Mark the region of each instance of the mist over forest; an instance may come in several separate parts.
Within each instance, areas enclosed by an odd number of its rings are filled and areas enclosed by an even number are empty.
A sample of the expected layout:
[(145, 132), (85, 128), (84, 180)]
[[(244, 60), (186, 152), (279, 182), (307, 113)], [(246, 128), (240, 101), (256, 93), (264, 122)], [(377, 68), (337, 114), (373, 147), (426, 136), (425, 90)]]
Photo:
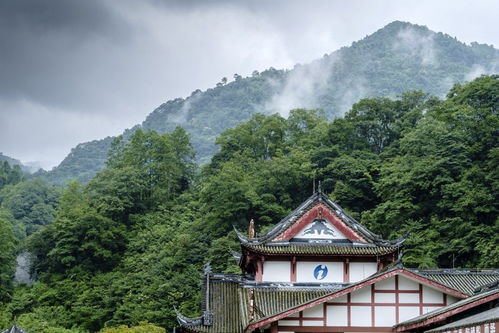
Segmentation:
[(172, 99), (159, 106), (140, 124), (115, 137), (81, 143), (54, 170), (31, 172), (14, 158), (0, 154), (0, 330), (9, 327), (14, 320), (28, 332), (65, 333), (171, 332), (178, 325), (174, 308), (194, 317), (200, 314), (200, 271), (208, 261), (216, 272), (241, 273), (231, 251), (240, 249), (233, 228), (245, 229), (252, 218), (259, 233), (281, 220), (312, 194), (314, 182), (321, 180), (323, 191), (354, 218), (387, 240), (407, 236), (402, 261), (406, 267), (425, 269), (439, 267), (484, 269), (499, 267), (499, 142), (499, 51), (491, 46), (477, 43), (465, 44), (446, 34), (433, 32), (426, 27), (396, 20), (353, 44), (291, 69), (268, 69), (246, 77), (236, 74), (203, 91), (195, 90), (189, 97)]

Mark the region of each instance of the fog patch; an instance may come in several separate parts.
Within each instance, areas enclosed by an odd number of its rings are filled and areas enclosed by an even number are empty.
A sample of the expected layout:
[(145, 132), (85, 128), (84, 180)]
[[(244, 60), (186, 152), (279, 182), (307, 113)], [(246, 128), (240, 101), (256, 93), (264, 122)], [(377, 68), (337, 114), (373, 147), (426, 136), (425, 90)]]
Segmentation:
[[(265, 109), (272, 113), (276, 112), (286, 118), (289, 114), (290, 110), (298, 108), (317, 108), (319, 104), (319, 97), (324, 94), (327, 90), (333, 67), (337, 60), (335, 57), (329, 56), (329, 57), (318, 60), (306, 65), (296, 65), (293, 70), (288, 72), (285, 81), (277, 88), (278, 92), (265, 104)], [(269, 82), (275, 86), (279, 84), (275, 82)]]
[(31, 286), (35, 280), (31, 277), (30, 273), (31, 265), (31, 254), (27, 252), (23, 252), (17, 256), (16, 260), (17, 262), (15, 274), (14, 278), (16, 282), (25, 284)]
[(437, 60), (435, 49), (434, 34), (430, 32), (424, 33), (417, 30), (411, 27), (402, 28), (397, 35), (397, 38), (393, 45), (393, 49), (397, 52), (408, 55), (406, 57), (414, 57), (420, 59), (421, 65), (426, 66), (433, 66), (438, 67), (439, 64)]

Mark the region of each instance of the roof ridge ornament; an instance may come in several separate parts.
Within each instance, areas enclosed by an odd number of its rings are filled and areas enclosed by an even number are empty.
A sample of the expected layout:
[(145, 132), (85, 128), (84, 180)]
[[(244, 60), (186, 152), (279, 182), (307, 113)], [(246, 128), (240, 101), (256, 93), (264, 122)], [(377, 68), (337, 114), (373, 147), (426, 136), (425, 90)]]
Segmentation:
[(255, 226), (254, 219), (251, 219), (248, 226), (248, 237), (251, 238), (255, 238)]

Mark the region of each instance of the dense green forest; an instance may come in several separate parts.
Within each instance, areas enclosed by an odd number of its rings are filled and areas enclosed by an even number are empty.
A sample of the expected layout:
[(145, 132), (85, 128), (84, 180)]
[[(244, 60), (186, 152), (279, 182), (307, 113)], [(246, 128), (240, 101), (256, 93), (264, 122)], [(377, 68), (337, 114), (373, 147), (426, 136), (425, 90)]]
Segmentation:
[[(255, 71), (248, 78), (234, 73), (233, 78), (223, 78), (216, 86), (205, 91), (197, 90), (187, 97), (174, 99), (166, 102), (149, 114), (142, 124), (124, 132), (126, 139), (137, 129), (154, 130), (160, 133), (173, 131), (176, 126), (181, 126), (189, 133), (198, 163), (207, 163), (217, 150), (215, 140), (223, 131), (250, 119), (255, 113), (272, 114), (277, 112), (285, 116), (293, 108), (322, 109), (329, 120), (342, 115), (357, 101), (362, 98), (386, 97), (393, 98), (408, 90), (420, 90), (435, 96), (443, 97), (454, 83), (467, 81), (483, 73), (496, 73), (499, 60), (499, 51), (492, 46), (475, 43), (467, 45), (448, 35), (431, 31), (427, 27), (396, 21), (347, 47), (342, 48), (308, 64), (299, 64), (288, 70), (269, 69), (261, 72)], [(104, 165), (112, 139), (108, 138), (83, 143), (74, 148), (59, 166), (44, 175), (51, 183), (62, 185), (74, 178), (87, 183)]]
[[(360, 100), (342, 117), (329, 121), (325, 111), (293, 109), (288, 116), (256, 114), (247, 121), (223, 132), (217, 139), (220, 149), (208, 164), (198, 168), (188, 133), (180, 127), (164, 134), (138, 129), (127, 138), (119, 137), (112, 142), (106, 167), (87, 184), (70, 182), (62, 192), (42, 181), (8, 177), (0, 192), (1, 211), (0, 220), (0, 328), (8, 326), (14, 318), (29, 332), (54, 333), (97, 332), (169, 332), (176, 325), (174, 305), (184, 313), (194, 315), (198, 310), (201, 266), (210, 261), (217, 272), (240, 272), (229, 250), (239, 250), (232, 227), (245, 228), (250, 219), (254, 218), (259, 232), (286, 215), (311, 194), (313, 180), (322, 180), (324, 191), (370, 229), (390, 239), (408, 234), (403, 261), (407, 267), (463, 267), (476, 268), (499, 267), (499, 144), (499, 75), (481, 77), (467, 84), (454, 86), (443, 100), (420, 91), (406, 92), (396, 98), (369, 98)], [(30, 286), (12, 283), (16, 252), (27, 250), (31, 253), (36, 281)]]

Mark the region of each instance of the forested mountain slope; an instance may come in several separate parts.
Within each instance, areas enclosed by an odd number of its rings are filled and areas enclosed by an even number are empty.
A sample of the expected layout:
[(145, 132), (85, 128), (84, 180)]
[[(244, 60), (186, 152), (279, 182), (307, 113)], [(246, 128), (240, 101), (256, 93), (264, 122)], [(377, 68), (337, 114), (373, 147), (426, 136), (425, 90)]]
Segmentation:
[[(395, 21), (366, 37), (308, 64), (298, 65), (289, 70), (270, 69), (244, 78), (236, 74), (230, 83), (225, 78), (213, 88), (204, 91), (196, 90), (188, 98), (179, 98), (166, 102), (153, 111), (139, 127), (164, 132), (172, 131), (177, 125), (184, 127), (191, 136), (198, 161), (207, 162), (216, 151), (215, 138), (224, 130), (249, 119), (255, 113), (271, 114), (278, 112), (285, 117), (294, 108), (324, 109), (329, 119), (342, 115), (353, 103), (364, 97), (395, 97), (405, 91), (417, 89), (438, 96), (443, 96), (454, 83), (466, 81), (485, 73), (496, 73), (499, 67), (499, 51), (488, 45), (474, 43), (467, 45), (448, 35), (434, 32), (423, 26)], [(85, 182), (103, 167), (106, 153), (112, 138), (84, 144), (88, 149), (75, 148), (60, 166), (51, 171), (47, 176), (53, 183), (63, 183), (74, 177)], [(83, 159), (86, 163), (85, 169), (80, 166)]]
[[(47, 333), (96, 333), (105, 327), (140, 324), (143, 320), (171, 331), (177, 323), (174, 305), (188, 315), (199, 315), (199, 277), (203, 264), (210, 261), (215, 272), (241, 272), (230, 251), (240, 249), (233, 227), (246, 228), (253, 218), (258, 232), (266, 230), (287, 215), (311, 194), (313, 180), (323, 180), (323, 190), (352, 216), (385, 239), (394, 239), (407, 235), (402, 262), (408, 267), (499, 268), (499, 144), (499, 75), (480, 77), (467, 84), (454, 86), (443, 100), (417, 91), (407, 92), (398, 98), (372, 98), (359, 100), (341, 117), (329, 121), (319, 111), (299, 109), (287, 116), (258, 114), (217, 137), (220, 149), (209, 163), (197, 172), (189, 137), (180, 126), (170, 133), (136, 130), (128, 139), (115, 142), (106, 168), (84, 186), (72, 181), (62, 192), (32, 180), (6, 185), (0, 192), (0, 285), (0, 329), (9, 326), (13, 318), (28, 331)], [(26, 247), (33, 256), (33, 267), (38, 279), (32, 286), (16, 286), (12, 281), (17, 238), (12, 228), (17, 224), (26, 225)]]

